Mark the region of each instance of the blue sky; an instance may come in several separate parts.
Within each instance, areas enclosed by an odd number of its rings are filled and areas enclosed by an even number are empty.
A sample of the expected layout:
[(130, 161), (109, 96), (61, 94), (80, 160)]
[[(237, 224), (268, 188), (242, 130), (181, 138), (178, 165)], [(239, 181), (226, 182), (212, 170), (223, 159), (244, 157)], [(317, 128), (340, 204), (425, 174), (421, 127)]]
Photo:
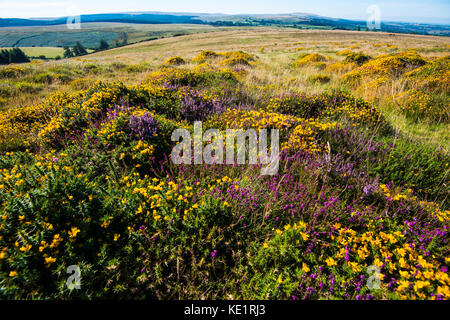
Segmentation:
[(24, 0), (0, 0), (0, 17), (18, 17), (22, 18), (35, 17), (53, 17), (79, 14), (117, 12), (142, 11), (191, 12), (236, 14), (241, 13), (280, 13), (303, 12), (317, 14), (330, 17), (365, 20), (368, 16), (366, 10), (371, 5), (378, 5), (381, 11), (381, 20), (421, 22), (450, 23), (450, 0), (430, 0), (426, 1), (410, 0), (385, 1), (363, 0), (350, 0), (346, 1), (332, 0), (240, 0), (128, 0), (81, 0), (77, 1), (63, 0), (44, 0), (40, 1)]

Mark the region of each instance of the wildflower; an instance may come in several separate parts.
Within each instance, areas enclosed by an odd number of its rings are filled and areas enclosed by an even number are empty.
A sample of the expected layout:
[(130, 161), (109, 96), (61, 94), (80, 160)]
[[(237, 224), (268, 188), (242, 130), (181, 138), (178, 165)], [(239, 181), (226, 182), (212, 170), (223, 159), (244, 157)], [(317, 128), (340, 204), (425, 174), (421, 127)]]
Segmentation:
[(408, 279), (410, 276), (408, 272), (406, 271), (401, 271), (399, 272), (402, 278), (404, 278)]
[(31, 249), (32, 245), (26, 245), (28, 246), (23, 246), (19, 249), (21, 252), (25, 252)]
[(359, 263), (353, 262), (348, 262), (348, 264), (354, 272), (359, 272), (361, 271), (361, 267), (357, 264)]
[(75, 238), (80, 231), (77, 227), (73, 227), (72, 226), (71, 231), (68, 232), (70, 238)]
[(330, 257), (327, 259), (326, 260), (327, 265), (331, 267), (336, 265), (337, 264), (335, 260), (331, 257)]
[(414, 289), (416, 292), (423, 288), (425, 288), (429, 287), (430, 283), (429, 281), (420, 281), (420, 280), (416, 282), (414, 286)]
[(102, 221), (101, 227), (103, 228), (107, 228), (109, 226), (109, 222), (108, 221), (104, 221), (103, 223)]
[(56, 262), (56, 258), (54, 258), (50, 256), (51, 257), (46, 257), (45, 259), (45, 263), (47, 266), (48, 268), (52, 263)]
[(11, 271), (9, 274), (10, 277), (15, 277), (18, 273), (15, 271)]

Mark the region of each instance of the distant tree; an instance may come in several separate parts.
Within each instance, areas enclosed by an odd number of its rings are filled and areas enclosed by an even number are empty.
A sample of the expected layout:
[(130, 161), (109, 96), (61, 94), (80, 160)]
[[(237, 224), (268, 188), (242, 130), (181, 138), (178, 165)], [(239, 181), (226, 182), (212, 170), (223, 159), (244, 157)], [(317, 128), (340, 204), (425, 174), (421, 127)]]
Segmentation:
[(59, 56), (58, 54), (55, 58), (55, 60), (60, 60), (61, 58), (60, 54)]
[(99, 45), (98, 49), (99, 51), (103, 50), (107, 50), (109, 48), (109, 44), (103, 39), (101, 39)]
[(72, 50), (70, 49), (72, 48), (70, 48), (66, 46), (65, 48), (64, 46), (64, 55), (63, 53), (64, 58), (69, 58), (74, 57), (74, 54)]
[(10, 52), (10, 63), (21, 63), (30, 62), (29, 58), (26, 55), (20, 48), (12, 48)]
[(88, 53), (86, 49), (80, 42), (76, 42), (75, 46), (72, 49), (75, 56), (79, 56), (86, 55)]
[(367, 27), (366, 26), (365, 31), (369, 31), (369, 28)]
[(357, 31), (361, 31), (361, 28), (358, 24)]

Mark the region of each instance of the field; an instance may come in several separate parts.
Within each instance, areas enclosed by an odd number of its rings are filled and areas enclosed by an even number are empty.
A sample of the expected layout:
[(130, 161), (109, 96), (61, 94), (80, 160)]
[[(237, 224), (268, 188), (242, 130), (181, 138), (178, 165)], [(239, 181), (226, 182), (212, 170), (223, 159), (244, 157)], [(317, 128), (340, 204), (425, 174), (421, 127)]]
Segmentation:
[[(41, 56), (52, 59), (56, 58), (57, 56), (62, 57), (63, 57), (64, 50), (63, 48), (55, 47), (20, 47), (22, 50), (28, 57), (33, 58), (37, 58)], [(4, 49), (12, 49), (7, 47), (5, 48), (1, 48)]]
[[(73, 59), (4, 66), (0, 70), (0, 298), (55, 299), (152, 298), (171, 299), (450, 299), (448, 256), (450, 131), (449, 82), (450, 38), (353, 31), (310, 30), (258, 27), (254, 28), (232, 28), (142, 42)], [(203, 133), (208, 129), (279, 129), (281, 151), (279, 169), (275, 175), (260, 175), (261, 165), (189, 164), (175, 165), (170, 159), (173, 131), (182, 128), (193, 133), (195, 121), (202, 121)], [(68, 267), (79, 267), (82, 289), (69, 289), (66, 284)]]

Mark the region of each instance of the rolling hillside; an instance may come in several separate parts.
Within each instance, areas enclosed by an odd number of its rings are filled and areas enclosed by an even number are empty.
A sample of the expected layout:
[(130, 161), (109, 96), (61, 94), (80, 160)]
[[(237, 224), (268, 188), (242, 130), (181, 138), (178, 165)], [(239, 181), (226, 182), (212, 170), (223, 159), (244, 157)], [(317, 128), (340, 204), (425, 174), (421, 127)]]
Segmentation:
[[(305, 13), (269, 14), (228, 15), (224, 14), (182, 13), (142, 12), (134, 12), (131, 13), (97, 14), (81, 15), (80, 18), (81, 23), (105, 22), (114, 23), (155, 24), (206, 24), (218, 26), (275, 26), (294, 27), (302, 29), (307, 28), (311, 29), (316, 28), (351, 30), (366, 29), (366, 22), (326, 17)], [(408, 23), (400, 22), (382, 21), (381, 26), (381, 30), (386, 32), (407, 33), (427, 34), (434, 35), (450, 35), (450, 26), (441, 24)], [(67, 24), (67, 17), (60, 18), (28, 19), (0, 18), (0, 27), (47, 26)]]

